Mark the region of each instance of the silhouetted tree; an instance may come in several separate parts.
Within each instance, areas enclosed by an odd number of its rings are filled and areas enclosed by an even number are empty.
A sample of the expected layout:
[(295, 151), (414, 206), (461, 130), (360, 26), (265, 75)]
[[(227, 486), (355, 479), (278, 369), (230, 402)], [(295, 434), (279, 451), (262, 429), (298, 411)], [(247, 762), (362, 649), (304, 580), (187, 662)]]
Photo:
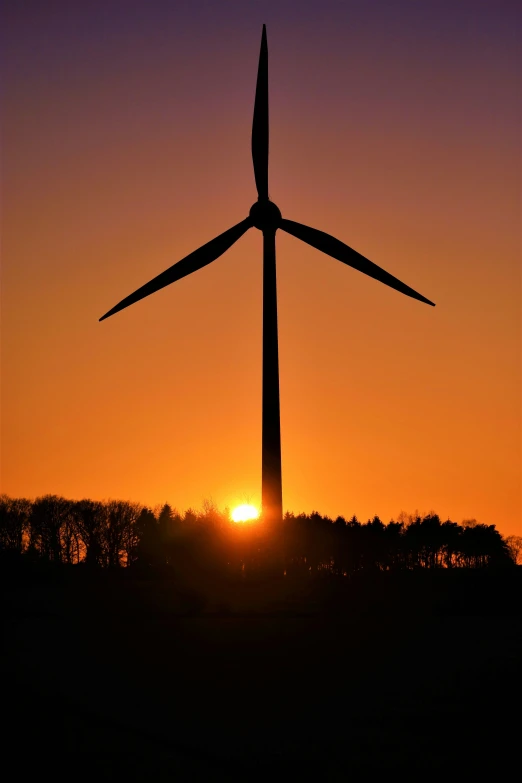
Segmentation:
[(402, 564), (402, 538), (404, 531), (404, 527), (402, 522), (394, 522), (392, 519), (385, 528), (384, 533), (384, 537), (386, 542), (385, 547), (386, 556), (385, 567), (388, 570), (393, 570), (399, 568)]
[(75, 532), (72, 514), (72, 502), (62, 497), (54, 495), (46, 495), (36, 499), (33, 504), (30, 519), (30, 537), (29, 546), (35, 549), (43, 559), (54, 563), (73, 562), (73, 553)]
[(143, 508), (135, 522), (136, 545), (132, 554), (132, 561), (144, 566), (160, 566), (162, 563), (162, 554), (159, 524), (151, 510), (147, 508)]
[(106, 505), (107, 514), (102, 536), (102, 543), (105, 560), (108, 567), (115, 568), (124, 565), (130, 565), (137, 542), (137, 536), (135, 525), (142, 508), (140, 504), (126, 501), (109, 500)]
[(75, 503), (73, 507), (73, 513), (75, 517), (77, 528), (81, 537), (85, 554), (83, 559), (88, 567), (98, 567), (106, 564), (104, 560), (104, 551), (103, 542), (104, 530), (107, 523), (107, 510), (104, 504), (100, 502), (87, 499), (83, 499)]
[(515, 564), (522, 565), (522, 536), (511, 535), (506, 538), (506, 544), (510, 555), (512, 560)]
[(477, 524), (472, 527), (465, 527), (461, 535), (461, 553), (465, 562), (468, 567), (484, 567), (490, 565), (502, 565), (511, 560), (507, 545), (493, 524), (489, 526), (481, 524)]
[(0, 495), (0, 550), (14, 554), (21, 555), (25, 544), (24, 538), (28, 538), (29, 526), (29, 521), (31, 513), (31, 502), (24, 498), (11, 498), (4, 494)]
[(163, 555), (163, 562), (167, 565), (173, 566), (180, 557), (183, 544), (183, 520), (181, 516), (177, 511), (167, 504), (165, 504), (160, 511), (158, 518), (159, 533)]

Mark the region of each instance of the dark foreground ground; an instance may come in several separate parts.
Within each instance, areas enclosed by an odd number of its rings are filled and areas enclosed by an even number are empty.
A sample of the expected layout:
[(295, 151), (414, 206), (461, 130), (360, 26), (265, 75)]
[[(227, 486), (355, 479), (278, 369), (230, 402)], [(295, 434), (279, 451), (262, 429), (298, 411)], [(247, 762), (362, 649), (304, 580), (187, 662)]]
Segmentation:
[(519, 568), (508, 576), (474, 575), (450, 583), (440, 578), (389, 578), (343, 585), (343, 594), (327, 583), (247, 585), (239, 581), (214, 590), (155, 580), (59, 580), (28, 584), (23, 580), (2, 587), (2, 711), (6, 726), (1, 733), (3, 767), (16, 763), (6, 780), (24, 780), (35, 773), (49, 778), (158, 781), (204, 779), (256, 780), (268, 777), (372, 780), (381, 774), (428, 779), (494, 775), (502, 781), (519, 766), (522, 620), (520, 609), (521, 572)]

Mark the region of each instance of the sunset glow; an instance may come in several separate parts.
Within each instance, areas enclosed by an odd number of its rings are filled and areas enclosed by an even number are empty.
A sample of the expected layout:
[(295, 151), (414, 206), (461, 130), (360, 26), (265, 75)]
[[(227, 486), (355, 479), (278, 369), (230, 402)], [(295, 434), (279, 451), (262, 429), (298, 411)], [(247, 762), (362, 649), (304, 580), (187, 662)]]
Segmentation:
[(242, 504), (234, 509), (231, 514), (232, 520), (237, 523), (244, 522), (256, 519), (259, 517), (259, 510), (252, 505), (248, 504)]
[(155, 506), (166, 501), (181, 510), (198, 507), (206, 496), (222, 508), (235, 506), (238, 486), (247, 497), (261, 498), (263, 236), (252, 228), (218, 260), (101, 323), (97, 320), (121, 299), (248, 215), (256, 196), (251, 151), (251, 132), (262, 23), (266, 23), (269, 43), (270, 137), (270, 196), (286, 218), (328, 232), (438, 304), (435, 309), (410, 299), (278, 230), (277, 277), (283, 493), (283, 510), (395, 520), (402, 510), (495, 524), (506, 535), (521, 533), (521, 400), (519, 27), (515, 3), (332, 3), (303, 3), (298, 21), (292, 3), (238, 3), (169, 3), (152, 0), (127, 13), (125, 3), (29, 3), (10, 3), (5, 17), (3, 139), (1, 491), (13, 497), (124, 498)]

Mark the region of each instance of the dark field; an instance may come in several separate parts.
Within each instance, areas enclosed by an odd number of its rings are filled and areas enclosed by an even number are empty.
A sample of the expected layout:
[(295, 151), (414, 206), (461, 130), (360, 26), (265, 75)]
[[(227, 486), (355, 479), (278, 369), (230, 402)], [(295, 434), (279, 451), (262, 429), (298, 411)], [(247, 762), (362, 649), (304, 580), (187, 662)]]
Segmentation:
[(3, 587), (2, 711), (7, 721), (3, 758), (16, 757), (16, 780), (31, 774), (103, 780), (166, 780), (211, 777), (245, 780), (275, 775), (367, 779), (384, 772), (418, 777), (495, 774), (502, 779), (519, 764), (522, 617), (520, 611), (521, 568), (505, 573), (476, 573), (381, 576), (349, 584), (320, 580), (290, 584), (280, 579), (253, 585), (239, 581), (197, 589), (197, 576), (192, 584), (106, 577), (96, 581), (66, 577), (57, 580)]

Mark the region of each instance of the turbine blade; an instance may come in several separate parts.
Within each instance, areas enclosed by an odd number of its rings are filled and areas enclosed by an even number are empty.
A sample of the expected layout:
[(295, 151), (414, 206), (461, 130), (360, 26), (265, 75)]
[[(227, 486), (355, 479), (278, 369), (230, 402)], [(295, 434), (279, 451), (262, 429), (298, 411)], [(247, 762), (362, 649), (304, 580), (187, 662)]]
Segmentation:
[(219, 257), (235, 243), (252, 225), (251, 219), (247, 218), (210, 241), (178, 262), (122, 300), (98, 320), (101, 321), (170, 284), (198, 270), (212, 262)]
[(332, 236), (326, 233), (291, 220), (282, 219), (280, 226), (283, 230), (326, 254), (383, 283), (406, 295), (432, 306), (435, 304), (351, 248)]
[(254, 173), (259, 200), (268, 200), (268, 169), (269, 135), (268, 86), (268, 53), (267, 48), (266, 25), (263, 26), (256, 89), (251, 142)]

